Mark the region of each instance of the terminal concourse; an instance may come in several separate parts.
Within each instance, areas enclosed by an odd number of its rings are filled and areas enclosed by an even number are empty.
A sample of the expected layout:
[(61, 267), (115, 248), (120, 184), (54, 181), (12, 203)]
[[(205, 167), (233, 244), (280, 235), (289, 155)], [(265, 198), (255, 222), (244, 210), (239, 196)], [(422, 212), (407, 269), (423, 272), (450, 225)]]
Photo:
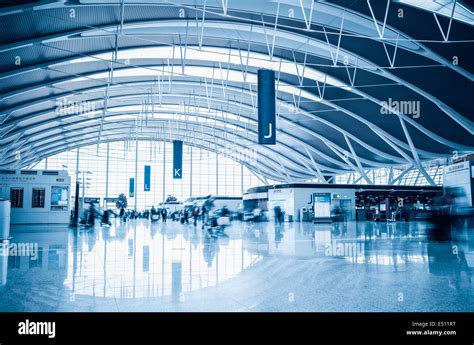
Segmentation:
[(0, 312), (474, 312), (474, 142), (473, 138), (474, 8), (470, 1), (364, 0), (153, 0), (6, 0), (0, 6)]

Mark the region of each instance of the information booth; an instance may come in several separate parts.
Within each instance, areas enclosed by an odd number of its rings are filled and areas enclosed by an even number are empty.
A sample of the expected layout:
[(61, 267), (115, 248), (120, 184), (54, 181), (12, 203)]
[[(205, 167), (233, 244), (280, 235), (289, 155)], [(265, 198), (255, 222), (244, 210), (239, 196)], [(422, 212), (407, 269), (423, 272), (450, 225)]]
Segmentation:
[(10, 200), (11, 204), (11, 224), (50, 224), (55, 223), (65, 224), (69, 223), (70, 211), (70, 178), (66, 171), (44, 170), (9, 170), (5, 169), (0, 171), (0, 199)]

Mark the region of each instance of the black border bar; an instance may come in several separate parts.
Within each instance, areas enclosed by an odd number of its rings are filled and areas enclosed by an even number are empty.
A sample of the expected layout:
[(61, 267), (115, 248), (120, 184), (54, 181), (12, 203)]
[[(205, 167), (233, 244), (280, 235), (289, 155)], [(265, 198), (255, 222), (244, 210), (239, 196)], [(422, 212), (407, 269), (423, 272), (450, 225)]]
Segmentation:
[[(240, 313), (0, 313), (0, 345), (27, 344), (186, 344), (292, 344), (451, 344), (474, 344), (474, 313)], [(55, 322), (55, 338), (50, 338), (46, 335), (18, 335), (18, 324), (28, 319), (31, 322)], [(443, 331), (456, 332), (456, 335), (407, 335), (407, 331)]]

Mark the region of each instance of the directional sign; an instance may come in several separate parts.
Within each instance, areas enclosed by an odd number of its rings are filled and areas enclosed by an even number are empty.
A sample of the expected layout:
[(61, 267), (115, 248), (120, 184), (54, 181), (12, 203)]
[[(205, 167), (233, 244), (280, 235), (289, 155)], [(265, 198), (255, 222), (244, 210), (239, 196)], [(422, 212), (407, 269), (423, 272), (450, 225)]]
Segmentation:
[(150, 191), (151, 187), (151, 166), (147, 165), (145, 165), (144, 168), (144, 191)]
[(276, 117), (275, 94), (275, 73), (271, 70), (258, 70), (258, 143), (265, 145), (276, 145)]
[(176, 179), (182, 179), (182, 168), (183, 148), (183, 142), (181, 141), (173, 141), (173, 178)]
[(129, 197), (134, 197), (135, 191), (135, 180), (134, 178), (130, 178), (129, 181)]

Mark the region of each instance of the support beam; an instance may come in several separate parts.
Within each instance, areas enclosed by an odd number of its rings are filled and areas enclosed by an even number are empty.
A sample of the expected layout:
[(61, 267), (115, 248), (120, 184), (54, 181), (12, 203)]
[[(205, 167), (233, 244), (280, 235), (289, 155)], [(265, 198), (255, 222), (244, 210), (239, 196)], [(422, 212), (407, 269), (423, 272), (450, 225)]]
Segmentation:
[(358, 171), (366, 181), (369, 184), (373, 184), (373, 183), (368, 177), (365, 173), (364, 170), (358, 167), (353, 165), (346, 155), (342, 153), (337, 149), (333, 145), (333, 144), (329, 142), (325, 142), (326, 146), (328, 147), (337, 155), (343, 160), (344, 160), (349, 167), (350, 168), (355, 171)]
[(322, 182), (323, 183), (327, 183), (326, 179), (323, 175), (319, 166), (315, 161), (314, 158), (309, 151), (307, 147), (304, 147), (306, 152), (306, 153), (310, 159), (313, 165), (316, 170), (318, 176)]
[(371, 184), (375, 183), (373, 178), (372, 182), (365, 173), (361, 164), (359, 158), (356, 153), (349, 139), (345, 134), (344, 137), (349, 148), (351, 152), (352, 156), (355, 161), (356, 162), (359, 173), (363, 176), (365, 180)]
[(413, 166), (411, 166), (409, 167), (403, 171), (402, 170), (401, 174), (396, 177), (392, 182), (392, 184), (394, 184), (398, 181), (402, 181), (401, 180), (403, 177), (404, 176), (415, 167)]
[(423, 175), (430, 185), (434, 186), (436, 184), (423, 167), (418, 155), (417, 151), (413, 143), (410, 135), (402, 117), (400, 116), (399, 115), (399, 119), (404, 133), (412, 153), (414, 159), (416, 164), (416, 166)]

